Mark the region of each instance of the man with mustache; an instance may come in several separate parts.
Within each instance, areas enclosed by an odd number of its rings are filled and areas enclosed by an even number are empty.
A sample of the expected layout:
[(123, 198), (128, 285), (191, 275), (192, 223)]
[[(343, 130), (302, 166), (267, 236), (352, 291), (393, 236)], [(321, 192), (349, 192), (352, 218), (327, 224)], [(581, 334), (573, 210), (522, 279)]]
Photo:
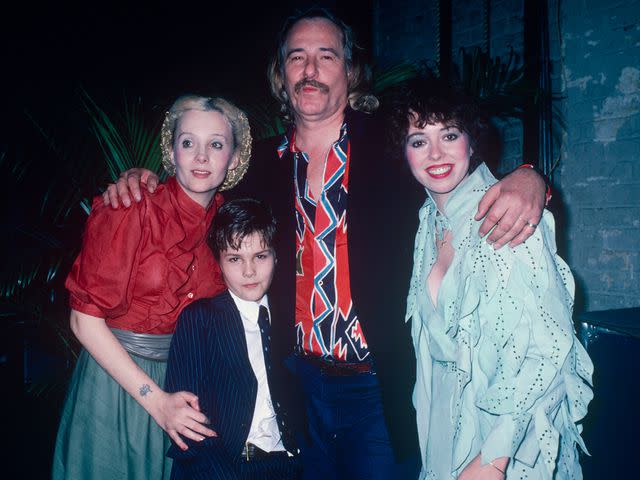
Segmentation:
[[(276, 247), (279, 266), (271, 289), (274, 318), (289, 320), (272, 326), (272, 341), (288, 342), (296, 353), (290, 363), (301, 383), (307, 415), (307, 444), (303, 451), (304, 479), (367, 479), (416, 478), (418, 469), (406, 459), (417, 459), (417, 435), (411, 393), (415, 380), (415, 363), (409, 332), (403, 320), (407, 287), (410, 276), (417, 210), (422, 198), (404, 165), (395, 163), (385, 155), (382, 140), (384, 132), (373, 112), (379, 102), (364, 91), (366, 72), (357, 55), (350, 28), (325, 10), (313, 9), (287, 20), (280, 35), (279, 46), (270, 66), (270, 87), (291, 127), (280, 144), (257, 144), (252, 166), (241, 189), (267, 201), (273, 208), (280, 234)], [(518, 169), (489, 191), (479, 206), (478, 217), (487, 216), (480, 230), (498, 248), (508, 243), (519, 244), (532, 233), (544, 206), (544, 180), (529, 169)], [(119, 182), (105, 193), (105, 200), (117, 206), (118, 191), (124, 203), (129, 202), (127, 183), (136, 194), (141, 171), (125, 172)], [(153, 186), (158, 179), (149, 176), (146, 185)]]

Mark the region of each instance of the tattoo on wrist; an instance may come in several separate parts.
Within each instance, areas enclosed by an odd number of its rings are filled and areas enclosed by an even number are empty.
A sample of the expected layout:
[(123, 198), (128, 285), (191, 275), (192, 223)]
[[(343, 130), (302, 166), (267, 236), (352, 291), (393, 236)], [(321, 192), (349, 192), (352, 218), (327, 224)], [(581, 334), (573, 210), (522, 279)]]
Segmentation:
[(140, 387), (139, 392), (142, 397), (145, 397), (148, 393), (153, 392), (148, 384), (144, 384)]

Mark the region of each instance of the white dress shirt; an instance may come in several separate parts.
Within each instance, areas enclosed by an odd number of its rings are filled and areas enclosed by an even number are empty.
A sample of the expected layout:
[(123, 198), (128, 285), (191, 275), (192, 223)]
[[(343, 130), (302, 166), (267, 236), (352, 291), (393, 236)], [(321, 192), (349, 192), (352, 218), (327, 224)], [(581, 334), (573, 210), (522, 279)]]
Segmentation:
[(269, 312), (268, 300), (266, 295), (258, 302), (244, 300), (236, 296), (233, 292), (229, 292), (239, 311), (243, 323), (249, 359), (252, 369), (257, 380), (257, 397), (252, 421), (247, 441), (268, 452), (273, 451), (285, 451), (282, 440), (271, 398), (264, 359), (261, 334), (258, 324), (259, 309), (263, 304)]

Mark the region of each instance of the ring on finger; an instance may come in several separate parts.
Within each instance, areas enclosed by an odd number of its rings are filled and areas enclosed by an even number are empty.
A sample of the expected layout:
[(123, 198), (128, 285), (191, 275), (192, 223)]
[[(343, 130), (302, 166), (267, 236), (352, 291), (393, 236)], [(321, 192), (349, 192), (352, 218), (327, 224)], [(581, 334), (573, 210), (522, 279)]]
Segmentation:
[(537, 228), (538, 224), (531, 223), (530, 221), (525, 221), (528, 226), (534, 229)]

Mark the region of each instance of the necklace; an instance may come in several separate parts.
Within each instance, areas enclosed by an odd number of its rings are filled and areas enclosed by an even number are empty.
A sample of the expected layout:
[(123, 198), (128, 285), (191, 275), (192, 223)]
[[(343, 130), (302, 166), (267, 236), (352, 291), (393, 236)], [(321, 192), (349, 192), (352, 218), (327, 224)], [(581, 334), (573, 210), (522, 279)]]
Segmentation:
[(435, 236), (436, 246), (438, 250), (446, 245), (450, 234), (450, 230), (446, 227), (448, 227), (448, 223), (446, 218), (439, 211), (435, 217)]

